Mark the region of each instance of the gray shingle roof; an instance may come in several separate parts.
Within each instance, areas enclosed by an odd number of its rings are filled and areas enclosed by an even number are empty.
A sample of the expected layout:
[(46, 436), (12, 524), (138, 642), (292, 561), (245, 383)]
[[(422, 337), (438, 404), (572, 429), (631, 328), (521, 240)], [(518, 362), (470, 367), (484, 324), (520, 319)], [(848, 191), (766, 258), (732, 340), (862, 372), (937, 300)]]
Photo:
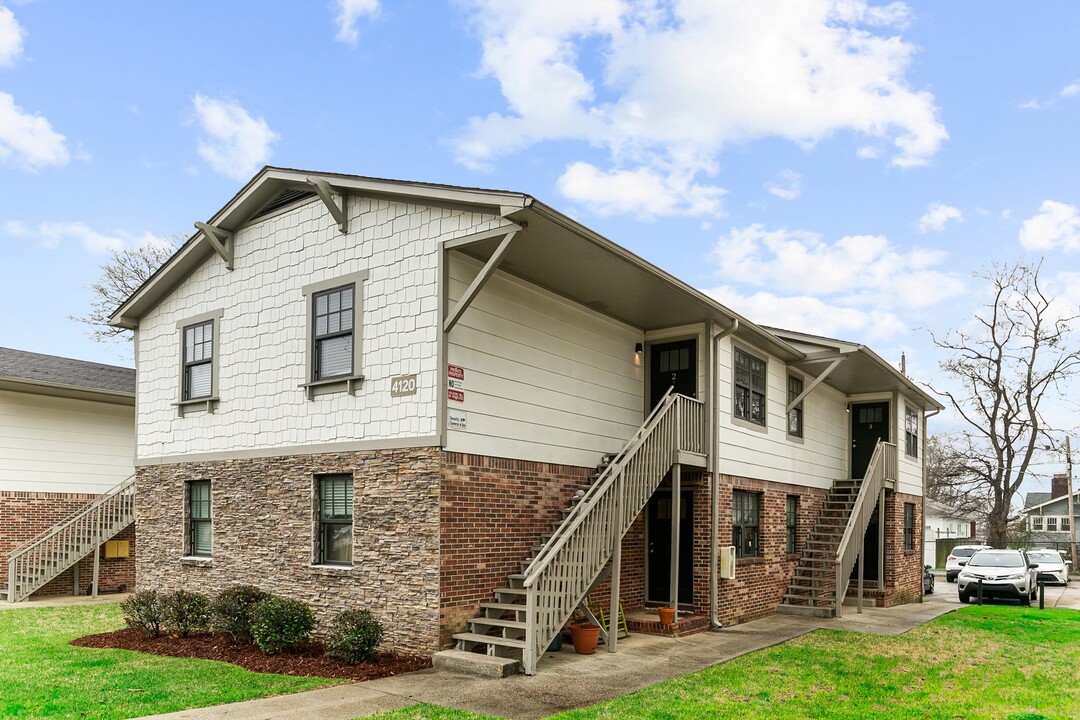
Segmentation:
[(1031, 492), (1026, 494), (1024, 504), (1025, 508), (1030, 508), (1045, 503), (1052, 499), (1050, 492)]
[(0, 347), (0, 379), (72, 386), (87, 389), (135, 395), (135, 369), (127, 368), (23, 351)]

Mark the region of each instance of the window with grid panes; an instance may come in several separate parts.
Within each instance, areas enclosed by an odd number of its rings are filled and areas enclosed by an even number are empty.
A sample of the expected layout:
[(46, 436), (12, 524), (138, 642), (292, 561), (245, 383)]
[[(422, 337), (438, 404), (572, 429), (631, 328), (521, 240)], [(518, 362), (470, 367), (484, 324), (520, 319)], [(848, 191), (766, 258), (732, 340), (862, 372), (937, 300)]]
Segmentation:
[(351, 475), (329, 475), (318, 478), (319, 547), (318, 552), (318, 564), (350, 565), (352, 561), (353, 534), (352, 529), (353, 505), (353, 479)]
[[(803, 437), (803, 402), (801, 401), (788, 412), (788, 434), (795, 437)], [(801, 378), (794, 376), (788, 376), (788, 403), (790, 403), (798, 397), (803, 391), (803, 382)]]
[(905, 405), (905, 451), (908, 456), (914, 457), (918, 457), (918, 439), (919, 427), (918, 412), (913, 408)]
[(760, 425), (766, 425), (766, 362), (737, 348), (734, 352), (735, 364), (734, 399), (734, 413), (737, 418)]
[(1059, 521), (1057, 517), (1050, 516), (1045, 518), (1047, 532), (1057, 532), (1058, 525), (1057, 521)]
[(904, 503), (904, 519), (903, 546), (904, 550), (912, 550), (914, 547), (914, 530), (915, 506), (911, 503)]
[(786, 501), (786, 553), (791, 554), (796, 553), (796, 540), (798, 509), (798, 496), (794, 495), (788, 495)]
[(760, 494), (742, 491), (733, 491), (732, 503), (733, 507), (732, 542), (736, 549), (736, 557), (749, 557), (759, 555)]
[(353, 372), (354, 308), (355, 286), (352, 284), (318, 293), (313, 296), (313, 345), (314, 361), (313, 366), (314, 380), (351, 376)]
[(210, 556), (212, 552), (211, 484), (209, 480), (200, 480), (188, 482), (188, 554), (192, 556)]
[(1031, 519), (1032, 529), (1036, 531), (1043, 531), (1043, 516), (1033, 516)]
[(183, 332), (184, 338), (184, 358), (182, 400), (188, 400), (211, 397), (213, 393), (213, 374), (212, 370), (213, 356), (213, 320), (185, 327)]

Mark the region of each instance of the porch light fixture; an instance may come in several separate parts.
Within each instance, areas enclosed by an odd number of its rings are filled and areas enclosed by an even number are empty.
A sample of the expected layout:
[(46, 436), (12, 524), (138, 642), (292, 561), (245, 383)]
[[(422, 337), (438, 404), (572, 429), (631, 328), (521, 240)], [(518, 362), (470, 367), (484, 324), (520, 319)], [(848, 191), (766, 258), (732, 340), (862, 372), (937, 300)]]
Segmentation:
[(634, 350), (635, 354), (641, 354), (643, 351), (643, 343), (639, 342), (635, 344), (635, 348)]

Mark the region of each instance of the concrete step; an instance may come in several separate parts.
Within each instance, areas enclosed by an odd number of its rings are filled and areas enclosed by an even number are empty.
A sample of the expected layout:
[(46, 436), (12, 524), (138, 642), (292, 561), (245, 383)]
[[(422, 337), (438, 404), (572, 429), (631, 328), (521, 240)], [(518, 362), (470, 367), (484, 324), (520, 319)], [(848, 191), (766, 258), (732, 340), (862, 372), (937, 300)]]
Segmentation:
[(811, 617), (828, 618), (833, 617), (834, 613), (832, 608), (780, 604), (777, 608), (777, 612), (781, 614), (798, 615)]
[(432, 657), (433, 666), (437, 669), (449, 672), (467, 674), (486, 678), (499, 679), (520, 673), (522, 668), (520, 661), (516, 659), (491, 656), (459, 650), (445, 650), (435, 653)]

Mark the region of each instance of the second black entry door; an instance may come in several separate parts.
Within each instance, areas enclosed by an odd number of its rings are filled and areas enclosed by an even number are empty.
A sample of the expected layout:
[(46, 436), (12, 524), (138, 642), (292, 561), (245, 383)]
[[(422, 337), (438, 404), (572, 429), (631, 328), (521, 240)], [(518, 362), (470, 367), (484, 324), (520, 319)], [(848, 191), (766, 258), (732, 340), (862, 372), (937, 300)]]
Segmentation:
[(670, 387), (674, 387), (674, 392), (696, 398), (697, 371), (696, 366), (697, 356), (695, 339), (652, 345), (650, 356), (650, 390), (651, 400), (649, 409), (653, 409)]

